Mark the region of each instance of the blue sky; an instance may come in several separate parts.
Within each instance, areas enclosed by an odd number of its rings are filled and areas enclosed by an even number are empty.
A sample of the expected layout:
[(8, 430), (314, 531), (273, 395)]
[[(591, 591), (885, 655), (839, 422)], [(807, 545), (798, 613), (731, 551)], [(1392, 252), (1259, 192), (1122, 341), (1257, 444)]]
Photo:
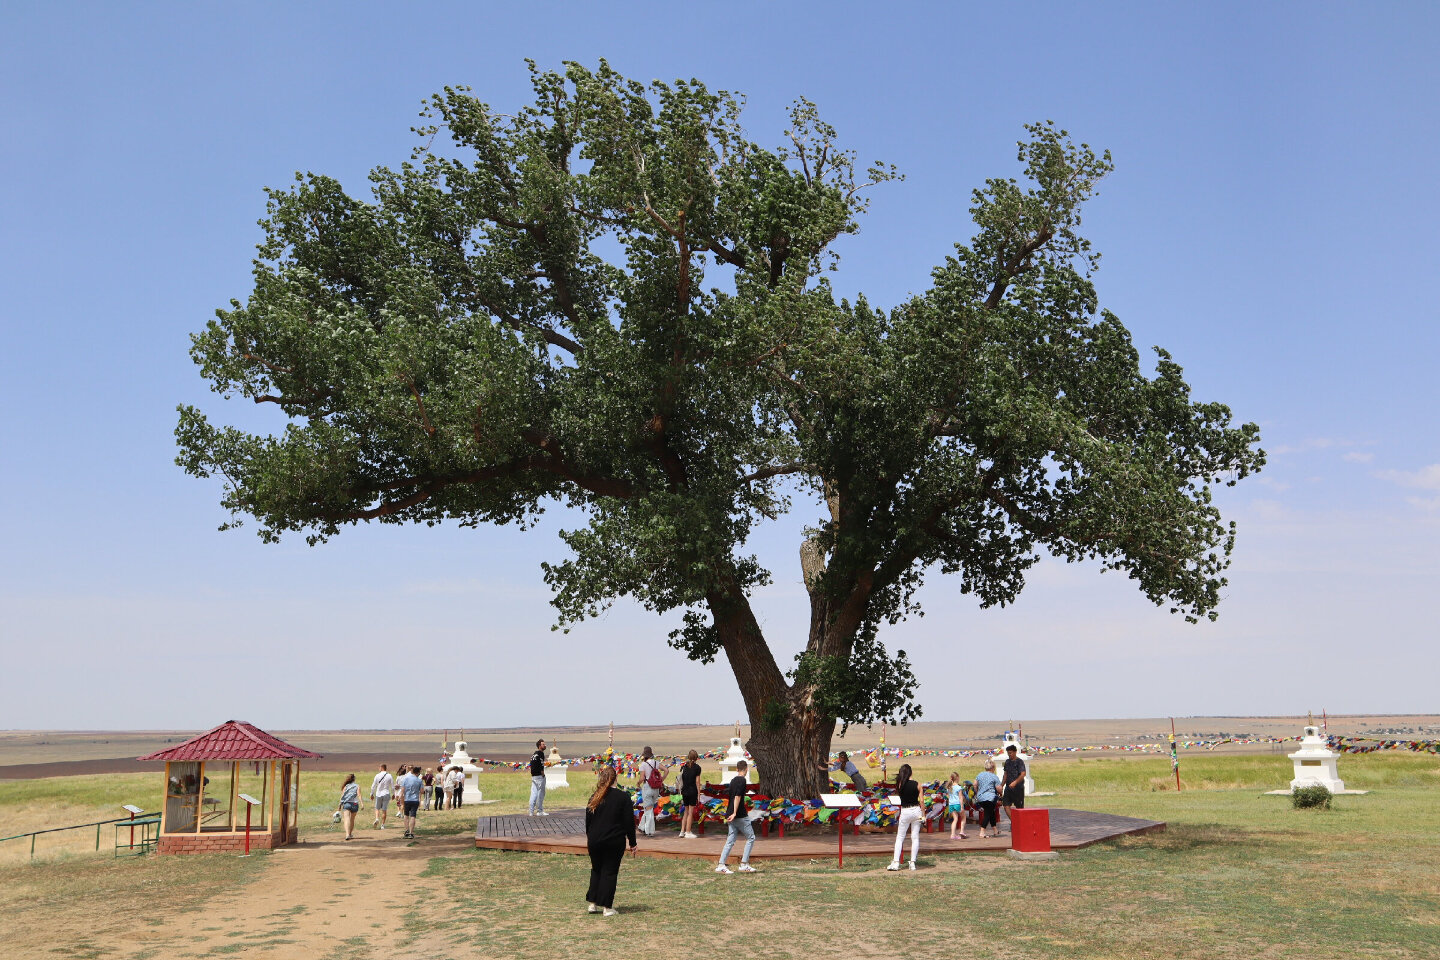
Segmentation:
[[(231, 298), (245, 298), (265, 185), (283, 185), (297, 169), (328, 173), (363, 194), (367, 169), (408, 157), (421, 99), (447, 84), (467, 84), (499, 109), (519, 105), (527, 93), (526, 56), (545, 66), (604, 58), (635, 79), (692, 77), (746, 94), (751, 138), (777, 144), (787, 103), (803, 94), (862, 156), (895, 162), (909, 179), (877, 191), (860, 235), (844, 240), (838, 287), (889, 305), (926, 286), (929, 269), (970, 234), (968, 193), (986, 177), (1016, 175), (1014, 144), (1026, 122), (1051, 118), (1084, 141), (1112, 150), (1117, 168), (1086, 212), (1085, 229), (1103, 255), (1097, 288), (1142, 346), (1165, 345), (1197, 391), (1260, 423), (1271, 463), (1262, 476), (1220, 496), (1241, 537), (1219, 623), (1189, 626), (1152, 607), (1122, 578), (1045, 562), (1016, 607), (982, 613), (937, 575), (921, 595), (929, 614), (886, 635), (915, 660), (927, 719), (1433, 711), (1438, 631), (1428, 602), (1440, 574), (1440, 425), (1436, 425), (1440, 190), (1435, 189), (1439, 15), (1432, 5), (1247, 4), (807, 5), (433, 5), (353, 4), (7, 5), (0, 9), (0, 172), (7, 187), (0, 209), (0, 543), (0, 728), (204, 728), (232, 716), (275, 727), (485, 726), (542, 723), (731, 721), (742, 711), (727, 667), (693, 665), (664, 645), (665, 624), (626, 605), (568, 635), (554, 634), (538, 563), (560, 555), (558, 514), (534, 533), (359, 527), (314, 550), (299, 540), (267, 548), (249, 530), (220, 534), (219, 490), (172, 466), (175, 404), (197, 402), (220, 419), (255, 423), (256, 413), (210, 396), (187, 356), (188, 337)], [(777, 580), (758, 603), (783, 661), (798, 647), (804, 616), (792, 525), (757, 541)]]

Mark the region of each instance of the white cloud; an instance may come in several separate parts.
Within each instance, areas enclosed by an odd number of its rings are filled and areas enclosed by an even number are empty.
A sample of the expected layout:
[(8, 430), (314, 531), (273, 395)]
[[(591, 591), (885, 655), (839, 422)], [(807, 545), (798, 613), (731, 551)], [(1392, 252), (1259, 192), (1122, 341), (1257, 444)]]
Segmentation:
[(1389, 470), (1377, 472), (1374, 476), (1393, 482), (1402, 486), (1430, 490), (1440, 490), (1440, 462), (1426, 466), (1414, 471)]
[(1344, 454), (1342, 459), (1348, 462), (1357, 463), (1368, 463), (1372, 461), (1374, 457), (1373, 453), (1352, 451)]

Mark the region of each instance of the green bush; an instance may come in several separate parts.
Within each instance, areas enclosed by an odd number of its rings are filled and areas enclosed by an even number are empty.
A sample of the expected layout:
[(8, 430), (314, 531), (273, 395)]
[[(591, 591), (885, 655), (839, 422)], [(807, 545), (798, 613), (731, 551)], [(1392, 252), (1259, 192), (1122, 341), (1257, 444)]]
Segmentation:
[(1296, 787), (1291, 794), (1293, 807), (1297, 809), (1313, 808), (1330, 809), (1331, 805), (1332, 795), (1328, 788), (1319, 784)]

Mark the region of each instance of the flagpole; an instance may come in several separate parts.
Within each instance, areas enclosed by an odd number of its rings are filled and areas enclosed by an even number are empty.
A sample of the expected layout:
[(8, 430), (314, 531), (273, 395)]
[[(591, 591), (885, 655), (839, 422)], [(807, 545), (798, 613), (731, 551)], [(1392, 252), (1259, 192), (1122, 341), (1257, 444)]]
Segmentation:
[(1182, 790), (1178, 759), (1174, 718), (1170, 717), (1171, 727), (1170, 741), (1172, 760), (1172, 766), (1175, 777), (1177, 793)]

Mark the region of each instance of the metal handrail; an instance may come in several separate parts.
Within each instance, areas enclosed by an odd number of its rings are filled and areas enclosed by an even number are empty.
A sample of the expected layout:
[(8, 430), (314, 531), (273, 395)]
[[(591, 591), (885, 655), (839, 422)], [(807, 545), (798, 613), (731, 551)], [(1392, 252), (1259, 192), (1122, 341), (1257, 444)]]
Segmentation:
[(33, 831), (20, 834), (9, 837), (0, 838), (0, 843), (27, 837), (31, 838), (30, 856), (33, 861), (35, 851), (35, 841), (38, 836), (43, 834), (96, 827), (96, 850), (99, 850), (101, 827), (108, 824), (133, 822), (131, 817), (125, 817), (84, 824)]

